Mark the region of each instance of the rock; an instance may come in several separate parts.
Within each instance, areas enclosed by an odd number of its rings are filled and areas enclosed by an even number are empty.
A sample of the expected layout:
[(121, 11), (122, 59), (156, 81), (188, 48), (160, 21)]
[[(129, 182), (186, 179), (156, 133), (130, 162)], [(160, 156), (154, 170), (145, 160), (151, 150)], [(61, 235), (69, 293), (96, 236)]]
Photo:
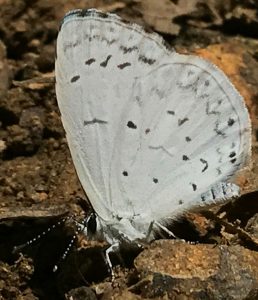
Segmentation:
[(247, 232), (249, 232), (254, 238), (258, 239), (258, 213), (256, 213), (253, 217), (249, 219), (245, 228)]
[(38, 69), (43, 73), (52, 71), (54, 68), (55, 49), (54, 45), (47, 45), (42, 48), (40, 55), (36, 61), (37, 66), (38, 64)]
[(88, 287), (84, 287), (86, 286), (82, 287), (81, 287), (70, 290), (66, 295), (66, 299), (69, 300), (97, 300), (97, 298), (94, 292)]
[(234, 246), (216, 246), (208, 244), (200, 244), (192, 245), (182, 241), (168, 240), (160, 240), (154, 242), (135, 259), (135, 264), (136, 268), (140, 274), (142, 285), (138, 282), (137, 287), (143, 297), (162, 297), (166, 295), (170, 299), (178, 299), (177, 296), (184, 296), (188, 299), (246, 299), (250, 294), (258, 296), (258, 253), (244, 248), (238, 245)]
[(2, 99), (6, 94), (9, 87), (9, 70), (7, 61), (6, 56), (6, 49), (4, 44), (0, 41), (0, 99)]
[(7, 158), (14, 156), (25, 155), (29, 155), (36, 152), (42, 142), (43, 136), (43, 129), (44, 129), (42, 117), (43, 116), (42, 109), (31, 108), (22, 111), (20, 119), (19, 125), (13, 125), (7, 127), (8, 136), (7, 134), (7, 149), (8, 153)]

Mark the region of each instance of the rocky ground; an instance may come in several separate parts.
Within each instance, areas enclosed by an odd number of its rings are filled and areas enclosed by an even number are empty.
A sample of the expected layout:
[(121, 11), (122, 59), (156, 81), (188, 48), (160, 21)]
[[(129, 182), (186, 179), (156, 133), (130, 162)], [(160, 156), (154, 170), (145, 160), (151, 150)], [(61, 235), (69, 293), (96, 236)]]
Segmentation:
[[(159, 0), (126, 0), (122, 1), (94, 0), (85, 1), (81, 0), (0, 0), (0, 299), (186, 299), (258, 299), (258, 191), (258, 162), (257, 158), (258, 122), (257, 117), (258, 79), (258, 5), (256, 0)], [(238, 182), (242, 188), (243, 196), (234, 202), (202, 212), (190, 212), (173, 226), (173, 231), (178, 237), (195, 243), (160, 239), (138, 255), (132, 251), (123, 253), (123, 264), (115, 268), (115, 280), (111, 282), (103, 258), (103, 251), (107, 245), (88, 243), (83, 236), (79, 236), (76, 245), (65, 260), (60, 263), (57, 272), (52, 271), (54, 265), (58, 263), (74, 232), (73, 222), (62, 222), (47, 235), (31, 245), (13, 251), (14, 247), (24, 243), (58, 222), (69, 213), (78, 213), (82, 211), (78, 198), (84, 195), (75, 173), (66, 142), (55, 97), (54, 76), (55, 42), (61, 17), (71, 8), (97, 7), (102, 10), (117, 13), (125, 19), (135, 22), (159, 33), (179, 52), (193, 53), (209, 59), (223, 69), (244, 97), (250, 113), (253, 129), (252, 168), (239, 176)], [(114, 264), (120, 260), (114, 256)]]

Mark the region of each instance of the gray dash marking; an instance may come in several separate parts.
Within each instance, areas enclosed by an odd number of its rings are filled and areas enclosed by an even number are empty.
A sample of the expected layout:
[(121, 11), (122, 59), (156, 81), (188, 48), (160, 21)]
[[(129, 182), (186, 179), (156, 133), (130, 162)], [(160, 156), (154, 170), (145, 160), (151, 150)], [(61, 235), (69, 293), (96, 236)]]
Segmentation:
[(137, 46), (127, 47), (126, 47), (122, 45), (121, 44), (120, 48), (123, 52), (124, 54), (129, 53), (131, 53), (133, 51), (137, 51), (138, 49), (138, 47)]
[(202, 172), (205, 172), (208, 168), (208, 163), (205, 159), (201, 158), (200, 157), (200, 161), (204, 164), (204, 169), (203, 167)]
[(221, 169), (219, 168), (220, 167), (216, 168), (216, 170), (218, 174), (219, 175), (223, 174), (222, 173)]
[(190, 121), (189, 120), (186, 116), (184, 119), (178, 119), (178, 126), (179, 126), (183, 125), (186, 121)]
[(175, 115), (175, 112), (171, 110), (167, 110), (167, 114), (174, 115)]
[(94, 118), (93, 120), (89, 121), (84, 121), (84, 126), (95, 124), (106, 124), (109, 122), (102, 120), (101, 120)]
[(105, 68), (107, 65), (109, 61), (112, 56), (113, 55), (108, 55), (106, 59), (106, 60), (101, 63), (100, 62), (100, 66)]
[(151, 65), (155, 63), (157, 61), (155, 59), (147, 58), (146, 56), (142, 55), (140, 55), (138, 59), (138, 60), (143, 62), (143, 63)]
[(72, 77), (70, 81), (72, 83), (76, 82), (80, 77), (81, 76), (77, 75), (73, 77)]
[(122, 64), (117, 65), (118, 68), (122, 70), (123, 69), (129, 66), (131, 66), (131, 63), (127, 62)]
[(215, 110), (212, 110), (210, 107), (210, 102), (208, 101), (207, 100), (206, 107), (205, 111), (207, 115), (213, 115), (211, 114), (216, 115), (220, 115), (220, 112)]
[(216, 196), (213, 188), (211, 188), (210, 191), (212, 195), (213, 200), (217, 199), (216, 198)]
[(91, 58), (86, 61), (85, 62), (86, 65), (90, 65), (96, 61), (94, 58)]
[(220, 122), (216, 121), (214, 130), (216, 133), (224, 138), (226, 137), (226, 135), (223, 131), (219, 129), (219, 123)]

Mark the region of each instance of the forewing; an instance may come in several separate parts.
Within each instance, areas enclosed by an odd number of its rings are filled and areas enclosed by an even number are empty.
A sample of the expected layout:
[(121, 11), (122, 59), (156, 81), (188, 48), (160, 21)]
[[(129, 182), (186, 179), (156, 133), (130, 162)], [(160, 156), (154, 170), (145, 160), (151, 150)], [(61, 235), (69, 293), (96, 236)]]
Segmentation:
[(121, 143), (117, 139), (124, 127), (120, 116), (131, 106), (133, 87), (137, 78), (146, 74), (168, 58), (171, 53), (165, 47), (161, 38), (154, 34), (147, 34), (139, 26), (122, 23), (117, 16), (109, 14), (103, 14), (95, 10), (77, 10), (68, 14), (64, 19), (57, 39), (56, 80), (56, 90), (58, 103), (70, 150), (78, 176), (96, 212), (104, 219), (112, 218), (113, 202), (125, 203), (123, 197), (116, 199), (111, 199), (112, 195), (111, 191), (113, 188), (109, 177), (114, 175), (111, 171), (111, 164), (116, 159), (114, 155), (115, 149), (119, 149)]

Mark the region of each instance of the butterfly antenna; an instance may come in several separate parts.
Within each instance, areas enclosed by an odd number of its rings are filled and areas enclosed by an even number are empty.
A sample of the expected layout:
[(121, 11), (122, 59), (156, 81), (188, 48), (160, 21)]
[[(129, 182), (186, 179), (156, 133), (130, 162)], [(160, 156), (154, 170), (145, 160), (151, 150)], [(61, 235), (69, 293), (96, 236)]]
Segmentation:
[(92, 213), (87, 216), (82, 223), (78, 222), (77, 221), (73, 219), (76, 224), (77, 228), (69, 243), (66, 248), (66, 249), (63, 254), (59, 260), (57, 264), (55, 264), (53, 268), (53, 272), (55, 272), (58, 270), (58, 266), (62, 263), (61, 262), (65, 260), (71, 249), (76, 239), (80, 232), (82, 232), (89, 227), (89, 222), (90, 222), (92, 217)]
[(74, 218), (74, 215), (68, 215), (70, 216), (63, 217), (61, 220), (50, 226), (44, 231), (43, 231), (39, 234), (31, 239), (27, 241), (23, 244), (16, 246), (14, 246), (13, 251), (11, 252), (16, 253), (26, 247), (29, 246), (38, 241), (45, 236), (54, 230), (54, 229), (68, 221)]

